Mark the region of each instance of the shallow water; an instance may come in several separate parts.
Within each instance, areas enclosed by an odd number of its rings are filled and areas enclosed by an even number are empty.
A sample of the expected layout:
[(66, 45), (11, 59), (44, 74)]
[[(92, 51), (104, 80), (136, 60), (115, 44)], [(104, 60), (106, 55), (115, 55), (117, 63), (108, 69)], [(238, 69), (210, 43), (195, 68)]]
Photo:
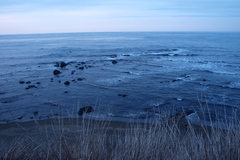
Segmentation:
[[(120, 120), (131, 118), (138, 118), (143, 119), (154, 117), (165, 117), (166, 113), (174, 115), (186, 109), (194, 110), (194, 114), (187, 117), (194, 119), (195, 114), (201, 112), (211, 112), (214, 118), (217, 110), (218, 117), (231, 117), (233, 110), (239, 113), (240, 81), (240, 33), (166, 32), (130, 32), (128, 33), (82, 33), (60, 34), (14, 35), (0, 35), (0, 42), (0, 123), (15, 121), (27, 121), (35, 119), (45, 119), (60, 115), (64, 117), (76, 117), (79, 108), (89, 105), (94, 107), (96, 111), (89, 116), (96, 117), (111, 117)], [(56, 63), (67, 62), (66, 67), (55, 67)], [(52, 75), (55, 68), (63, 73), (57, 75)], [(65, 85), (64, 81), (69, 81), (71, 85)], [(23, 84), (18, 83), (24, 80)]]

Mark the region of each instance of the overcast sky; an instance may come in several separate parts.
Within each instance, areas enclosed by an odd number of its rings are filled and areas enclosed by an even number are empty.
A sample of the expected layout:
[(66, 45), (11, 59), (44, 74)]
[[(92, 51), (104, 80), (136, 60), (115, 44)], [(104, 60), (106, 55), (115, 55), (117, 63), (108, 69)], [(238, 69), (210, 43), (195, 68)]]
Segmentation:
[(73, 32), (101, 32), (124, 31), (240, 31), (240, 0), (120, 0), (48, 0), (0, 0), (0, 34), (14, 34), (37, 33), (50, 33)]

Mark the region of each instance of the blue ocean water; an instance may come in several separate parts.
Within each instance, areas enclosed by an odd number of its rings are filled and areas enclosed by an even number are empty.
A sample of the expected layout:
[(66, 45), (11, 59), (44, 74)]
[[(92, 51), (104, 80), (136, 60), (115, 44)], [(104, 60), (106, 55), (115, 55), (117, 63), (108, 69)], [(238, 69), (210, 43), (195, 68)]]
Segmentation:
[[(94, 117), (110, 117), (122, 120), (133, 118), (145, 119), (158, 116), (162, 117), (179, 113), (183, 110), (191, 110), (195, 112), (189, 116), (193, 121), (205, 116), (199, 113), (211, 113), (213, 119), (225, 119), (232, 116), (233, 110), (239, 113), (240, 99), (240, 33), (234, 32), (122, 32), (117, 33), (73, 33), (51, 34), (13, 35), (0, 35), (0, 123), (16, 121), (27, 121), (35, 119), (44, 119), (56, 116), (71, 117), (76, 117), (78, 109), (85, 106), (93, 106), (96, 111), (90, 115)], [(52, 73), (56, 69), (63, 72), (57, 76)], [(56, 66), (62, 62), (69, 64), (64, 67)], [(66, 81), (71, 83), (65, 86)]]

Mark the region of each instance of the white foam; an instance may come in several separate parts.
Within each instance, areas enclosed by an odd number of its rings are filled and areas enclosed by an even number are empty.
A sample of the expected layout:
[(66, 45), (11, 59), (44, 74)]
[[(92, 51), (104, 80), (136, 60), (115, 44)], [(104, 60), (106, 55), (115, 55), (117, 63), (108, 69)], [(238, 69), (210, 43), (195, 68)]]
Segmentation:
[(112, 86), (110, 85), (116, 85), (121, 83), (126, 82), (129, 80), (129, 77), (121, 76), (113, 78), (106, 78), (97, 80), (97, 83), (100, 84)]
[(240, 82), (233, 82), (229, 84), (228, 87), (231, 88), (239, 89), (240, 87)]

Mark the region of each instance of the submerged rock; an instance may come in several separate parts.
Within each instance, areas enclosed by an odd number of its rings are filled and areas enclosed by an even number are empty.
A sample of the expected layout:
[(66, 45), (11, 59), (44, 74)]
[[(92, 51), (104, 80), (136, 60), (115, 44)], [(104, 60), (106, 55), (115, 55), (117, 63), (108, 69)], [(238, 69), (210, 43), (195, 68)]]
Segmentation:
[(177, 78), (177, 79), (172, 80), (172, 82), (182, 81), (182, 79), (181, 78)]
[(38, 88), (34, 85), (30, 85), (26, 88), (25, 89), (27, 90), (31, 88)]
[(86, 80), (84, 78), (77, 78), (78, 81)]
[(24, 81), (19, 81), (20, 84), (24, 84), (26, 82)]
[(24, 117), (21, 117), (23, 116), (19, 117), (16, 119), (20, 120)]
[(125, 97), (127, 97), (127, 95), (123, 94), (118, 94), (118, 96)]
[(89, 113), (94, 111), (93, 107), (89, 106), (85, 106), (87, 107), (80, 108), (79, 112), (78, 110), (78, 115), (81, 116), (85, 113)]
[(55, 75), (57, 75), (61, 73), (59, 70), (54, 70), (53, 73)]
[(114, 61), (113, 59), (112, 64), (117, 64), (118, 63), (115, 59)]
[(37, 115), (38, 113), (38, 111), (36, 111), (32, 113), (34, 114), (32, 115)]
[(109, 56), (112, 58), (116, 58), (118, 56), (114, 54)]

